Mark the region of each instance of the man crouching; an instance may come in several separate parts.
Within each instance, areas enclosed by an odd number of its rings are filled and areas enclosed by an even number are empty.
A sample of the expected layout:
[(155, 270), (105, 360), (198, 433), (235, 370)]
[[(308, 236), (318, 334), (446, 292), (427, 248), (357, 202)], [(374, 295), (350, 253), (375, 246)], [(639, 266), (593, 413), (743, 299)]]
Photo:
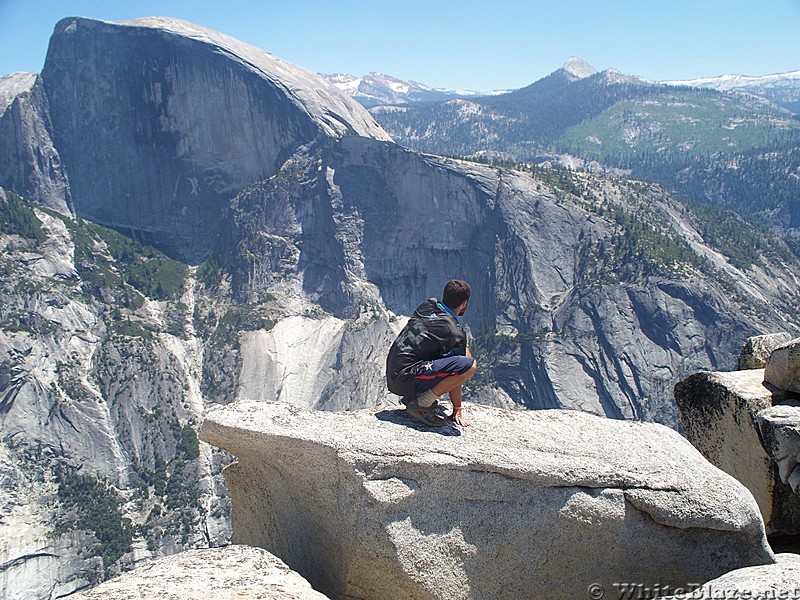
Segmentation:
[(462, 280), (451, 280), (445, 285), (441, 302), (435, 298), (428, 299), (418, 307), (391, 347), (387, 359), (387, 384), (390, 391), (401, 396), (409, 414), (417, 420), (432, 426), (443, 426), (446, 421), (438, 408), (438, 398), (448, 392), (454, 410), (450, 416), (458, 425), (465, 426), (469, 425), (462, 415), (462, 385), (476, 373), (477, 365), (467, 345), (466, 335), (458, 322), (458, 317), (463, 316), (470, 299), (470, 286)]

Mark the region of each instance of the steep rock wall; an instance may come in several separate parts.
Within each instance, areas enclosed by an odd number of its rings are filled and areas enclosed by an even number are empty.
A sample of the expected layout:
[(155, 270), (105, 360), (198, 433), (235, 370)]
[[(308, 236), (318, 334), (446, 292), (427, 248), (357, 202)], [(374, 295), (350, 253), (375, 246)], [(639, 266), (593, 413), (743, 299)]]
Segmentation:
[[(146, 299), (122, 282), (108, 247), (121, 240), (107, 230), (105, 240), (95, 229), (29, 206), (40, 226), (38, 240), (7, 233), (0, 234), (0, 474), (0, 540), (0, 596), (13, 600), (63, 596), (153, 557), (191, 547), (225, 543), (230, 535), (225, 490), (219, 474), (224, 458), (208, 446), (199, 444), (193, 429), (204, 409), (199, 390), (202, 352), (184, 313), (194, 301), (191, 287), (178, 297), (158, 302)], [(11, 197), (0, 188), (0, 201), (7, 210)], [(178, 324), (166, 331), (171, 315), (179, 315)]]
[(100, 223), (149, 232), (162, 245), (190, 261), (199, 260), (215, 240), (222, 204), (246, 185), (273, 173), (296, 147), (318, 137), (359, 134), (389, 139), (364, 110), (318, 77), (227, 36), (185, 22), (169, 19), (146, 19), (118, 24), (71, 17), (59, 22), (52, 37), (42, 76), (53, 126), (53, 139), (68, 174), (76, 214)]
[[(352, 137), (303, 147), (285, 163), (279, 174), (247, 189), (232, 202), (217, 255), (232, 273), (232, 292), (241, 302), (250, 302), (265, 293), (279, 292), (317, 305), (334, 318), (346, 321), (366, 313), (387, 324), (397, 315), (409, 315), (423, 298), (440, 295), (442, 283), (454, 277), (468, 280), (474, 289), (466, 319), (480, 366), (472, 398), (490, 404), (505, 405), (508, 398), (532, 408), (571, 407), (612, 417), (651, 420), (677, 425), (671, 388), (678, 379), (698, 370), (733, 365), (744, 336), (758, 332), (757, 326), (715, 287), (704, 272), (694, 269), (670, 277), (667, 273), (626, 281), (616, 272), (594, 277), (598, 240), (610, 240), (614, 227), (585, 208), (580, 200), (533, 176), (410, 152), (391, 143)], [(374, 384), (357, 390), (370, 403), (387, 395), (380, 379)], [(625, 202), (625, 188), (605, 184), (604, 202)], [(246, 374), (253, 389), (274, 390), (276, 386), (254, 372)], [(319, 390), (309, 386), (304, 403), (316, 404)], [(381, 369), (383, 357), (370, 355), (363, 363)], [(363, 348), (373, 348), (377, 339), (366, 336)], [(305, 337), (313, 336), (313, 322)]]
[(0, 78), (0, 184), (24, 196), (37, 199), (44, 205), (66, 214), (71, 210), (71, 196), (66, 173), (52, 138), (53, 130), (49, 114), (49, 103), (44, 91), (41, 77), (28, 73), (14, 73)]

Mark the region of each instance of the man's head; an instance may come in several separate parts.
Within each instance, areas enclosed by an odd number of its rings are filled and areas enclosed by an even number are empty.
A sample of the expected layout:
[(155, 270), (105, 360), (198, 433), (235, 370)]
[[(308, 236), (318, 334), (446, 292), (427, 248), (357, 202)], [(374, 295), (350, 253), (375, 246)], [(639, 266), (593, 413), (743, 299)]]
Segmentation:
[(471, 292), (469, 284), (461, 280), (450, 280), (445, 285), (442, 297), (442, 302), (459, 316), (463, 315), (469, 300)]

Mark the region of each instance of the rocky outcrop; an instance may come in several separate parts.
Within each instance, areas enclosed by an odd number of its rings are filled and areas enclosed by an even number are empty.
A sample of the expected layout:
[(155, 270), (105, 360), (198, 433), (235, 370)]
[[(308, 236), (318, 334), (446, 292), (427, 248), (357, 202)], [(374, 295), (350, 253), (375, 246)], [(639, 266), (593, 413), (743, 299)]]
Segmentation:
[[(791, 386), (791, 350), (798, 342), (777, 346), (767, 361), (772, 370), (768, 378), (765, 369), (753, 369), (730, 372), (702, 372), (691, 376), (675, 385), (675, 397), (687, 438), (708, 460), (743, 483), (754, 494), (762, 513), (769, 534), (800, 534), (800, 469), (796, 469), (800, 459), (800, 408), (790, 398), (792, 392), (774, 386), (775, 381)], [(765, 335), (747, 342), (742, 351), (742, 357), (764, 343), (772, 344)]]
[(592, 583), (609, 587), (620, 581), (658, 582), (673, 586), (705, 581), (742, 566), (773, 563), (756, 502), (742, 485), (712, 466), (675, 431), (658, 425), (609, 420), (574, 411), (515, 411), (469, 406), (470, 428), (434, 430), (411, 422), (402, 411), (315, 412), (283, 404), (239, 402), (208, 413), (200, 436), (234, 454), (238, 461), (224, 472), (232, 494), (234, 542), (267, 548), (331, 598), (582, 598)]
[[(762, 444), (776, 467), (778, 476), (781, 482), (789, 485), (795, 494), (800, 493), (800, 469), (797, 468), (800, 461), (800, 406), (795, 402), (788, 402), (762, 409), (756, 416), (758, 431)], [(800, 514), (796, 518), (800, 522)]]
[(325, 596), (313, 590), (307, 581), (290, 569), (279, 559), (263, 550), (245, 546), (229, 546), (220, 548), (187, 551), (174, 556), (162, 558), (104, 583), (88, 591), (70, 596), (78, 600), (128, 600), (132, 598), (156, 598), (166, 600), (185, 600), (189, 598), (204, 598), (210, 600), (253, 600), (267, 598), (271, 600), (325, 600)]
[[(733, 571), (711, 581), (696, 589), (686, 593), (664, 596), (664, 600), (706, 600), (747, 598), (751, 600), (773, 600), (777, 598), (796, 598), (800, 592), (800, 557), (796, 554), (785, 553), (776, 555), (776, 564), (747, 567)], [(630, 592), (637, 593), (635, 586)]]
[(743, 346), (738, 359), (738, 369), (742, 370), (747, 369), (764, 369), (770, 356), (775, 349), (791, 340), (791, 336), (788, 333), (782, 332), (781, 333), (769, 334), (754, 336), (748, 339)]
[(770, 356), (765, 369), (764, 377), (766, 382), (800, 400), (800, 337), (774, 349)]
[(756, 422), (756, 414), (773, 405), (773, 391), (763, 386), (763, 369), (729, 372), (703, 372), (692, 375), (675, 385), (675, 398), (687, 439), (713, 464), (742, 482), (752, 493), (759, 505), (768, 531), (775, 532), (782, 530), (784, 526), (773, 522), (773, 494), (778, 483), (769, 455), (761, 443)]

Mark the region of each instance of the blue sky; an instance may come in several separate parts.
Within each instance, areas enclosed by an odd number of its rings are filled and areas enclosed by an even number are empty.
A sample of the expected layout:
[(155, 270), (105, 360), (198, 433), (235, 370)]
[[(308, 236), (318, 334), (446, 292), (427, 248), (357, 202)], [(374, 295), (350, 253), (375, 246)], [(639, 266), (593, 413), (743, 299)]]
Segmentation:
[(800, 70), (800, 0), (671, 0), (570, 0), (566, 2), (529, 0), (280, 0), (205, 2), (201, 0), (125, 0), (0, 0), (0, 75), (15, 71), (41, 71), (50, 35), (58, 19), (71, 15), (113, 20), (124, 20), (153, 15), (183, 18), (226, 33), (315, 72), (361, 74), (376, 71), (434, 86), (485, 91), (523, 87), (559, 68), (568, 57), (575, 54), (599, 69), (613, 67), (623, 72), (655, 80), (684, 79), (730, 73), (756, 75)]

